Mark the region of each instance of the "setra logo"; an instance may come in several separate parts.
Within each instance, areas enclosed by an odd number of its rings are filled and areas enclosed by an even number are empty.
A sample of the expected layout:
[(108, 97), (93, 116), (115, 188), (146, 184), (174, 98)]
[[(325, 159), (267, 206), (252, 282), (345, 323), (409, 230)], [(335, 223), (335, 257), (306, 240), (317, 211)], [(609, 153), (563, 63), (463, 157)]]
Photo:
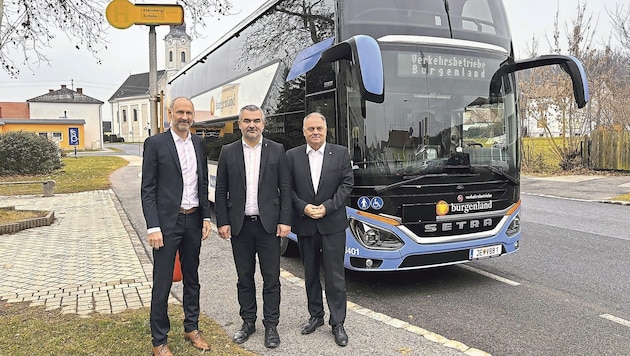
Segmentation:
[(449, 213), (449, 204), (446, 202), (442, 200), (436, 203), (436, 215), (439, 216), (443, 216)]

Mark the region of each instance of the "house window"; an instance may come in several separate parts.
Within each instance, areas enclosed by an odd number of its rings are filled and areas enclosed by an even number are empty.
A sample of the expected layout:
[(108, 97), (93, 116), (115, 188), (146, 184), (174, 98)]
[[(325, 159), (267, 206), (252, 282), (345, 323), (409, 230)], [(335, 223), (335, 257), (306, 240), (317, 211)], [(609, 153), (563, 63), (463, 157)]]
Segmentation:
[(123, 122), (127, 122), (127, 118), (126, 111), (125, 109), (122, 110)]
[(173, 52), (171, 51), (169, 51), (169, 62), (173, 62)]
[(48, 138), (48, 133), (44, 132), (40, 132), (37, 134), (41, 137)]
[(186, 54), (185, 52), (181, 52), (181, 62), (184, 63), (186, 62)]
[(137, 122), (138, 120), (137, 109), (133, 109), (133, 116), (134, 122)]
[(52, 132), (52, 137), (54, 140), (61, 141), (63, 140), (63, 137), (61, 132)]

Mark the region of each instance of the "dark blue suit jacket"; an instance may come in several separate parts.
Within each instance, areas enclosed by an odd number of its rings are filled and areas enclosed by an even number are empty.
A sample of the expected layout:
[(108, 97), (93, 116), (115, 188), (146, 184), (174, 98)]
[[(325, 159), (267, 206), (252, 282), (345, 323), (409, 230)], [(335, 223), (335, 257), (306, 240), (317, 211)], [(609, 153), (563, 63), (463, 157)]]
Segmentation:
[[(261, 158), (258, 185), (258, 204), (260, 220), (267, 233), (275, 233), (278, 224), (291, 225), (291, 177), (283, 145), (262, 137)], [(215, 203), (217, 227), (231, 225), (231, 235), (235, 236), (239, 234), (243, 224), (246, 198), (246, 178), (242, 139), (240, 139), (222, 147), (218, 162), (215, 195)]]
[[(143, 155), (141, 192), (142, 206), (147, 228), (159, 227), (164, 235), (171, 235), (178, 217), (183, 191), (183, 178), (175, 144), (170, 129), (169, 131), (147, 138), (144, 143), (144, 151)], [(208, 198), (208, 177), (207, 150), (204, 140), (196, 135), (191, 135), (192, 140), (197, 160), (198, 188), (199, 205), (201, 218), (211, 218), (210, 204)]]
[[(287, 154), (292, 174), (293, 192), (292, 196), (294, 212), (293, 216), (292, 231), (298, 235), (311, 236), (318, 231), (322, 234), (332, 234), (345, 230), (348, 224), (345, 206), (346, 200), (351, 192), (354, 184), (354, 178), (349, 154), (347, 148), (330, 143), (326, 143), (321, 174), (317, 194), (315, 192), (312, 181), (309, 161), (306, 151), (306, 144), (289, 150)], [(318, 205), (323, 204), (326, 209), (326, 214), (323, 218), (315, 220), (303, 214), (306, 204)]]

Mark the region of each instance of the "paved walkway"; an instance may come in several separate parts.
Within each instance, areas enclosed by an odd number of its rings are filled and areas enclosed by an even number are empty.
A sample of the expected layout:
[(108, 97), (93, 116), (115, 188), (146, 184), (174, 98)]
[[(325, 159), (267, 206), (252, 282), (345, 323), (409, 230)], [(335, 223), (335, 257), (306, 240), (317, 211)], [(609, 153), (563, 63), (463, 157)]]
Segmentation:
[[(134, 309), (150, 305), (152, 264), (126, 217), (121, 215), (122, 209), (117, 209), (119, 202), (111, 190), (68, 194), (56, 194), (52, 197), (30, 196), (2, 197), (3, 205), (13, 205), (17, 209), (54, 210), (56, 218), (52, 225), (0, 236), (0, 249), (3, 253), (4, 261), (0, 262), (0, 300), (11, 302), (30, 302), (34, 305), (43, 305), (48, 309), (60, 308), (63, 313), (77, 313), (84, 316), (93, 312), (102, 313), (116, 313), (129, 308)], [(171, 297), (170, 303), (179, 303), (175, 298)]]

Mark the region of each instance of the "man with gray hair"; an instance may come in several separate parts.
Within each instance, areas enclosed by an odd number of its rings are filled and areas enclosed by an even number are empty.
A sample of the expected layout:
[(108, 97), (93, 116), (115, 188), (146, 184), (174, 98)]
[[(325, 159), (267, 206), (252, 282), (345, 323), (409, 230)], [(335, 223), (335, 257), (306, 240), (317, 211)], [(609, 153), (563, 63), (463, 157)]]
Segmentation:
[(354, 180), (349, 153), (346, 147), (326, 142), (327, 126), (326, 119), (321, 113), (313, 112), (305, 117), (303, 123), (303, 131), (307, 144), (290, 149), (287, 153), (290, 168), (292, 173), (293, 193), (293, 232), (297, 235), (305, 273), (305, 284), (310, 318), (301, 329), (301, 333), (305, 335), (313, 333), (316, 329), (324, 324), (324, 312), (320, 268), (324, 269), (326, 297), (330, 314), (329, 321), (336, 344), (342, 347), (348, 345), (348, 336), (344, 328), (347, 299), (345, 285), (345, 276), (344, 261), (346, 237), (345, 233), (348, 223), (346, 212), (346, 201), (353, 188)]

